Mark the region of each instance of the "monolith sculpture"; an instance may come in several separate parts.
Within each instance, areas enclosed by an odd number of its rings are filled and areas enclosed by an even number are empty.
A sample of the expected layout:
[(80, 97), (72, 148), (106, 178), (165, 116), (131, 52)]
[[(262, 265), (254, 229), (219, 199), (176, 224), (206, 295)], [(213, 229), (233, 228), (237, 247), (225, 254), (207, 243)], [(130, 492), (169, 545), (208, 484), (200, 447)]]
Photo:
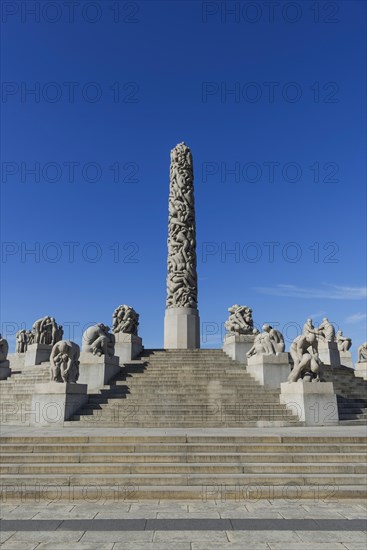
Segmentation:
[(200, 347), (200, 323), (197, 305), (197, 271), (196, 248), (196, 236), (193, 175), (193, 164), (191, 150), (183, 143), (179, 143), (171, 152), (168, 234), (168, 263), (166, 308), (164, 330), (164, 348), (169, 349), (195, 349)]

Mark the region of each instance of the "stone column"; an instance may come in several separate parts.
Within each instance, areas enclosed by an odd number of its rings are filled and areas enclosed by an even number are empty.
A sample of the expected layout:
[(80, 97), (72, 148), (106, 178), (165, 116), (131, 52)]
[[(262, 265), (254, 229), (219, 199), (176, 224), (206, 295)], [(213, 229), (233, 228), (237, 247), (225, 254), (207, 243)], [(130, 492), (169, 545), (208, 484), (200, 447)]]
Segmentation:
[(183, 143), (179, 143), (171, 152), (168, 236), (168, 265), (166, 310), (164, 326), (164, 349), (198, 349), (200, 345), (200, 321), (197, 306), (197, 271), (196, 248), (196, 235), (193, 176), (193, 164), (191, 150)]

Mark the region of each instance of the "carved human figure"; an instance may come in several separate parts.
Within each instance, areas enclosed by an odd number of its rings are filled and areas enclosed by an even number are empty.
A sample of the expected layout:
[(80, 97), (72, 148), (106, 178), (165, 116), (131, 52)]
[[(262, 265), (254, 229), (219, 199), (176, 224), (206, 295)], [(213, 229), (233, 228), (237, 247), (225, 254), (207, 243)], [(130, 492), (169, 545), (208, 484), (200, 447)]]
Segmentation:
[(32, 328), (33, 340), (29, 334), (28, 344), (32, 343), (36, 343), (49, 345), (53, 345), (58, 341), (62, 340), (63, 335), (63, 331), (62, 326), (58, 326), (54, 318), (49, 316), (44, 317), (35, 321)]
[(30, 345), (35, 343), (35, 334), (33, 330), (28, 330), (26, 331), (27, 341), (27, 348)]
[(272, 343), (276, 353), (280, 353), (284, 352), (285, 346), (284, 338), (281, 332), (268, 324), (264, 324), (262, 327), (263, 331), (268, 332)]
[(320, 382), (320, 368), (322, 364), (319, 358), (318, 353), (313, 353), (307, 352), (303, 354), (301, 361), (298, 364), (294, 366), (291, 372), (288, 377), (288, 382), (296, 382), (301, 379), (305, 381), (312, 382)]
[(326, 316), (322, 321), (317, 330), (319, 338), (323, 341), (328, 342), (334, 342), (335, 340), (335, 330), (334, 326), (330, 322)]
[(16, 334), (16, 353), (25, 353), (27, 350), (28, 342), (28, 338), (26, 329), (21, 329), (23, 330), (19, 330)]
[(256, 335), (253, 346), (250, 349), (246, 354), (248, 358), (254, 355), (270, 355), (276, 353), (273, 343), (268, 332), (264, 331)]
[(239, 334), (257, 334), (258, 332), (254, 327), (252, 316), (252, 309), (246, 306), (241, 306), (236, 304), (227, 309), (230, 314), (228, 319), (225, 323), (225, 327), (227, 331)]
[(50, 377), (51, 381), (60, 382), (76, 383), (79, 377), (79, 363), (80, 349), (77, 344), (68, 340), (62, 340), (53, 345), (50, 357)]
[(100, 323), (90, 327), (84, 332), (82, 340), (82, 352), (89, 352), (99, 356), (104, 355), (107, 357), (114, 357), (115, 336), (109, 332), (110, 328), (102, 323)]
[(313, 324), (312, 319), (308, 318), (306, 322), (303, 327), (303, 333), (301, 334), (308, 336), (311, 341), (316, 340), (316, 336), (318, 335), (318, 331), (315, 328)]
[(310, 352), (314, 354), (318, 353), (318, 342), (316, 338), (314, 338), (312, 334), (301, 334), (294, 339), (290, 347), (290, 354), (292, 358), (295, 365), (299, 363), (302, 359), (303, 355)]
[(367, 362), (367, 342), (365, 342), (360, 346), (359, 347), (357, 353), (357, 361), (358, 363)]
[(8, 354), (9, 348), (7, 340), (3, 338), (1, 334), (0, 335), (0, 363), (7, 360), (7, 356)]
[(337, 343), (338, 350), (344, 352), (349, 351), (352, 345), (352, 341), (350, 338), (344, 337), (342, 330), (339, 330), (336, 335), (335, 339)]
[(139, 315), (131, 306), (126, 305), (122, 305), (115, 309), (113, 314), (113, 318), (112, 331), (116, 333), (120, 332), (129, 334), (138, 335)]
[(59, 341), (62, 340), (63, 334), (63, 330), (62, 325), (58, 326), (54, 318), (51, 318), (51, 319), (48, 332), (48, 341), (50, 340), (52, 345), (53, 345)]

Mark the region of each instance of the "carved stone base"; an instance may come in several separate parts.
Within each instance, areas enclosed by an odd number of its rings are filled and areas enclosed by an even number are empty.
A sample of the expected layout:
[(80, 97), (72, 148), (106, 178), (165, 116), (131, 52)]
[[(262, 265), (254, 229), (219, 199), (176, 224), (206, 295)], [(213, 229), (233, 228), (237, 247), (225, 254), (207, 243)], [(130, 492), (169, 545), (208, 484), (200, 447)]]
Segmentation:
[(142, 339), (135, 335), (131, 334), (127, 334), (119, 332), (115, 334), (116, 341), (115, 342), (115, 355), (119, 357), (120, 364), (131, 361), (140, 355), (143, 350)]
[(97, 392), (120, 372), (121, 368), (119, 365), (119, 358), (116, 356), (108, 358), (104, 355), (100, 356), (85, 352), (80, 353), (80, 359), (78, 384), (86, 384), (88, 388), (87, 391), (88, 394)]
[(356, 377), (360, 377), (364, 379), (365, 380), (367, 380), (367, 362), (362, 362), (360, 363), (356, 363), (354, 373)]
[(352, 355), (353, 354), (349, 351), (339, 351), (341, 365), (349, 368), (353, 369), (354, 367)]
[(83, 384), (76, 384), (49, 382), (50, 383), (36, 384), (35, 388), (35, 392), (32, 397), (32, 413), (30, 416), (30, 421), (31, 425), (40, 426), (53, 426), (62, 425), (64, 421), (70, 419), (74, 413), (75, 413), (86, 404), (88, 400), (87, 393), (87, 386)]
[(246, 355), (253, 345), (256, 335), (249, 335), (233, 334), (227, 333), (224, 339), (223, 351), (233, 359), (237, 361), (246, 365), (248, 364), (248, 360)]
[(341, 365), (340, 360), (340, 353), (337, 346), (337, 342), (325, 342), (319, 340), (318, 345), (318, 351), (320, 359), (325, 365), (330, 365), (333, 367), (338, 367)]
[(180, 307), (178, 308), (167, 308), (165, 313), (164, 326), (164, 349), (200, 349), (200, 320), (198, 310), (193, 308), (188, 308)]
[(256, 355), (249, 357), (246, 370), (250, 374), (262, 385), (272, 388), (280, 388), (281, 383), (286, 382), (291, 370), (288, 353), (283, 352), (276, 355)]
[(316, 426), (337, 424), (339, 420), (337, 402), (332, 382), (305, 382), (300, 380), (296, 382), (285, 382), (281, 384), (280, 402), (286, 405), (287, 408), (293, 411), (297, 416), (299, 420), (304, 422), (308, 426)]
[(24, 365), (25, 367), (37, 365), (45, 362), (49, 361), (52, 348), (52, 345), (40, 344), (32, 344), (28, 346), (27, 351), (25, 355), (25, 360)]
[(5, 361), (0, 362), (0, 380), (4, 380), (8, 378), (11, 374), (10, 364), (9, 360), (5, 360)]

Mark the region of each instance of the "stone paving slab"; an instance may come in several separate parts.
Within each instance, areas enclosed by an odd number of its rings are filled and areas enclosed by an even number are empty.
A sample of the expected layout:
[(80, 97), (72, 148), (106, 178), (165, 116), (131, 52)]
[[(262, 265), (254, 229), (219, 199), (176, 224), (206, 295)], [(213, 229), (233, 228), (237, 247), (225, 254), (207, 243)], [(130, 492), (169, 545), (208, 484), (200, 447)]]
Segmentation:
[(171, 544), (171, 548), (175, 548), (177, 542), (184, 542), (188, 541), (192, 542), (197, 541), (201, 541), (206, 543), (210, 548), (213, 542), (222, 543), (227, 543), (229, 540), (226, 532), (222, 531), (155, 531), (153, 541), (160, 544), (162, 543)]
[(100, 542), (104, 543), (109, 542), (125, 542), (129, 541), (131, 548), (133, 548), (133, 543), (137, 542), (142, 544), (148, 543), (153, 541), (154, 532), (150, 531), (143, 531), (139, 532), (133, 531), (118, 531), (108, 532), (92, 531), (88, 531), (84, 533), (84, 534), (80, 542), (86, 543), (87, 542)]
[[(288, 550), (345, 550), (346, 547), (341, 543), (329, 542), (324, 543), (320, 542), (317, 543), (317, 547), (310, 545), (310, 543), (300, 542), (293, 542), (291, 548)], [(268, 542), (267, 545), (270, 550), (284, 550), (284, 543), (273, 542)], [(366, 550), (364, 546), (363, 550)]]
[[(16, 541), (11, 542), (11, 539), (0, 545), (1, 546), (1, 550), (34, 550), (39, 547), (39, 543), (38, 542), (34, 542)], [(65, 550), (65, 545), (64, 548)]]
[(361, 531), (350, 531), (345, 530), (341, 531), (296, 531), (301, 540), (309, 543), (328, 542), (353, 542), (364, 543), (365, 549), (367, 546), (367, 536), (365, 532)]
[[(246, 549), (246, 544), (251, 544), (273, 542), (292, 543), (297, 542), (301, 542), (302, 539), (300, 539), (296, 532), (290, 531), (274, 531), (270, 530), (266, 531), (259, 530), (261, 531), (228, 531), (227, 533), (229, 541), (233, 543), (242, 544), (244, 549)], [(292, 548), (287, 545), (288, 549)]]
[[(73, 543), (73, 544), (68, 544), (68, 549), (71, 550), (71, 547), (74, 547), (74, 542), (78, 542), (84, 534), (84, 531), (35, 531), (37, 532), (29, 531), (17, 531), (12, 535), (11, 540), (12, 542), (16, 541), (45, 542), (50, 542), (52, 541), (61, 543), (64, 542)], [(104, 542), (107, 540), (103, 540), (100, 542)]]
[(45, 542), (47, 543), (42, 543), (37, 546), (37, 550), (114, 550), (117, 546), (112, 543), (101, 544), (99, 543), (72, 543), (72, 549), (68, 543), (68, 545), (51, 542)]

